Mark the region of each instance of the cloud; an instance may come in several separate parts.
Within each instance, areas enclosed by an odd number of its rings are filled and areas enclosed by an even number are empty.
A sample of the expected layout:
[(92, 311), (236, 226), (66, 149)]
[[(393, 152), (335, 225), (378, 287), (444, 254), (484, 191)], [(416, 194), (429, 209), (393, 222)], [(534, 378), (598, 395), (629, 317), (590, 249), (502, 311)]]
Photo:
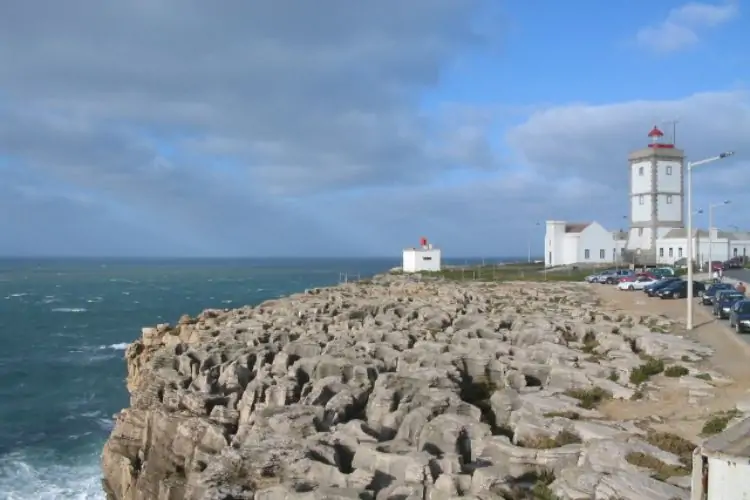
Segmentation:
[(636, 42), (643, 47), (658, 53), (668, 53), (685, 49), (698, 43), (701, 32), (707, 29), (714, 28), (731, 20), (739, 15), (739, 8), (737, 2), (732, 0), (723, 4), (711, 4), (695, 2), (691, 2), (670, 11), (666, 19), (658, 25), (643, 27), (636, 35)]
[[(713, 156), (725, 151), (736, 151), (736, 155), (724, 161), (696, 169), (694, 193), (696, 207), (727, 198), (742, 200), (746, 195), (744, 186), (750, 181), (750, 135), (750, 93), (744, 90), (697, 93), (681, 99), (658, 101), (634, 101), (603, 105), (575, 104), (549, 107), (535, 112), (523, 123), (509, 130), (506, 136), (507, 142), (516, 153), (518, 161), (551, 183), (559, 182), (570, 183), (572, 178), (596, 186), (608, 186), (617, 203), (591, 204), (572, 211), (576, 217), (596, 217), (611, 225), (620, 223), (621, 214), (627, 214), (628, 165), (627, 156), (630, 151), (647, 146), (647, 134), (653, 125), (663, 123), (664, 118), (680, 116), (677, 132), (677, 145), (684, 149), (689, 158), (695, 160)], [(746, 225), (738, 211), (727, 215), (733, 224)], [(583, 200), (599, 194), (593, 191), (587, 195), (584, 188), (578, 191)], [(661, 124), (667, 136), (671, 134), (669, 127)], [(556, 212), (550, 210), (549, 217), (556, 216)]]

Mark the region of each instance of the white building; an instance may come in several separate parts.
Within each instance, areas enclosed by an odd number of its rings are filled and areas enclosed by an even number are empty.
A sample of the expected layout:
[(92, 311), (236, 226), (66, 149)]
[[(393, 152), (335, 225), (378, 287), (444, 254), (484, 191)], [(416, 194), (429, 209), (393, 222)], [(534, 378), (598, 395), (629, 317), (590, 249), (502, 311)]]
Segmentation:
[(693, 452), (693, 462), (691, 482), (691, 500), (750, 500), (750, 419), (745, 419), (721, 433), (706, 440)]
[(421, 238), (420, 247), (416, 248), (408, 248), (403, 250), (403, 256), (402, 271), (406, 273), (422, 272), (423, 271), (436, 272), (441, 270), (441, 251), (435, 248), (428, 242), (426, 238)]
[[(612, 263), (652, 265), (673, 264), (686, 256), (688, 241), (685, 228), (684, 195), (684, 152), (672, 144), (661, 142), (664, 134), (655, 126), (648, 135), (653, 142), (646, 147), (629, 154), (630, 192), (629, 228), (627, 232), (609, 232), (596, 222), (574, 223), (562, 221), (547, 221), (545, 240), (545, 262), (547, 266), (569, 265), (579, 263)], [(750, 232), (726, 232), (712, 227), (711, 231), (694, 229), (692, 241), (695, 261), (701, 265), (710, 259), (723, 261), (733, 257), (750, 256)]]

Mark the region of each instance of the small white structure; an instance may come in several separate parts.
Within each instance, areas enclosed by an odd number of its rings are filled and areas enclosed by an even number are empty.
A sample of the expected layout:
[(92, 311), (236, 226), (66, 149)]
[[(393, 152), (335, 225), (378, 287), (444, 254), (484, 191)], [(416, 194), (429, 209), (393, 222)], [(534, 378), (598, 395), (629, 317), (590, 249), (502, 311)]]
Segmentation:
[(607, 263), (616, 262), (624, 244), (624, 240), (616, 240), (614, 235), (597, 222), (573, 223), (562, 221), (546, 221), (545, 262), (547, 267), (580, 263)]
[(420, 244), (420, 248), (408, 248), (403, 250), (403, 256), (402, 271), (406, 273), (410, 273), (426, 271), (431, 272), (436, 272), (441, 270), (441, 251), (435, 248), (428, 242), (426, 238), (421, 238)]
[(621, 264), (670, 265), (685, 259), (690, 239), (696, 264), (702, 266), (710, 260), (725, 261), (733, 257), (750, 257), (750, 231), (721, 231), (714, 227), (707, 230), (695, 230), (691, 238), (686, 235), (684, 205), (684, 153), (673, 144), (662, 142), (663, 133), (655, 126), (648, 135), (652, 142), (646, 147), (633, 152), (629, 155), (630, 201), (630, 228), (626, 231), (609, 232), (596, 222), (574, 223), (563, 221), (547, 221), (545, 239), (545, 266), (554, 266), (587, 263), (595, 264), (604, 263)]
[(750, 419), (745, 419), (706, 441), (694, 451), (691, 484), (691, 500), (750, 500)]

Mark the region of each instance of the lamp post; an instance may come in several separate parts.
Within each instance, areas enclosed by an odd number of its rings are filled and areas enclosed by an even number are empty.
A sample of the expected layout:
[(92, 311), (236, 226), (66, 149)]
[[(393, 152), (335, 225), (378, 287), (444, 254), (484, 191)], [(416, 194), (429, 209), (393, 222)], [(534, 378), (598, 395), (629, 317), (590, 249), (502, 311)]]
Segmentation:
[[(528, 263), (530, 264), (532, 260), (531, 257), (531, 237), (529, 237), (528, 242)], [(537, 221), (535, 224), (536, 228), (537, 227), (541, 226), (541, 223)], [(545, 257), (545, 268), (546, 266), (546, 255)]]
[(695, 167), (724, 159), (734, 154), (734, 152), (730, 151), (715, 156), (694, 162), (688, 162), (687, 167), (687, 230), (689, 245), (688, 243), (687, 262), (688, 266), (687, 281), (687, 294), (686, 329), (689, 331), (693, 329), (693, 256), (692, 215), (692, 171)]
[(708, 260), (709, 264), (708, 267), (709, 273), (713, 273), (712, 245), (713, 246), (712, 232), (713, 224), (713, 209), (726, 205), (732, 202), (729, 200), (725, 200), (722, 202), (709, 205), (708, 216), (708, 228), (709, 232), (708, 239)]

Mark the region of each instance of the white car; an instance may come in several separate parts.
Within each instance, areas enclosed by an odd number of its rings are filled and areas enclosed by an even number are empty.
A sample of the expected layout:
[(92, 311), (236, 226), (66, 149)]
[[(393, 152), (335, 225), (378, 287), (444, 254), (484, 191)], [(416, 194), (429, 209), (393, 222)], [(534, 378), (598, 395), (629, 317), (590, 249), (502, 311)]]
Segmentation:
[(630, 291), (639, 290), (643, 290), (647, 286), (657, 282), (658, 281), (648, 277), (642, 276), (637, 278), (633, 281), (627, 281), (618, 283), (618, 288), (621, 290), (626, 290)]

